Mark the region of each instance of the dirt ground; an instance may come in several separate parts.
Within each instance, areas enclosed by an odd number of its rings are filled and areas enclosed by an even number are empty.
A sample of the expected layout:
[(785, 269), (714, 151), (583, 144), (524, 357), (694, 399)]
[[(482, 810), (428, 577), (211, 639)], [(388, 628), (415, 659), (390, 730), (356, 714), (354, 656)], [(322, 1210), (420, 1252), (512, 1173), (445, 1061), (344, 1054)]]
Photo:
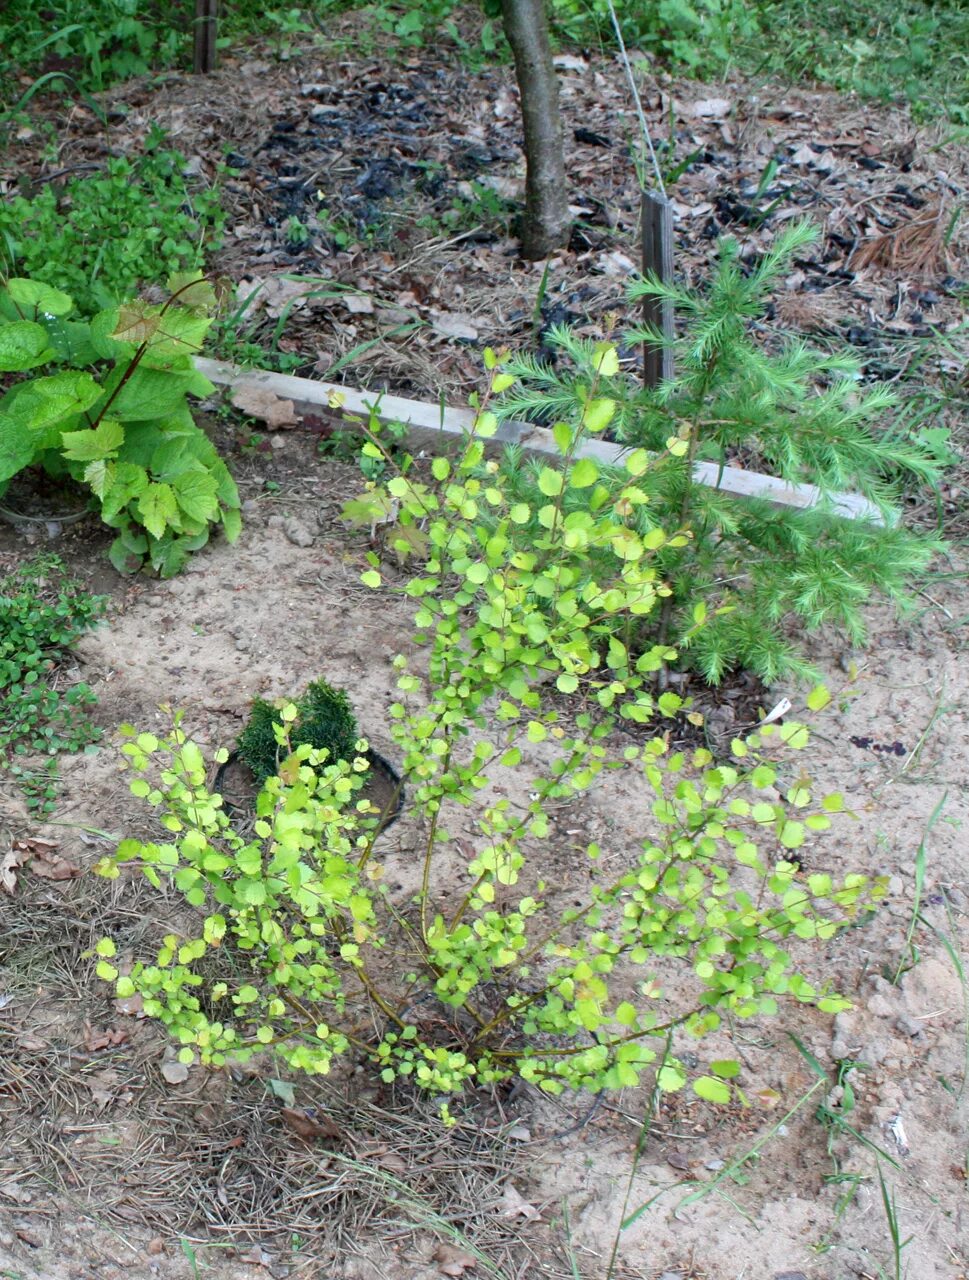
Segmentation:
[[(328, 1083), (294, 1081), (296, 1106), (331, 1120), (335, 1134), (308, 1143), (286, 1125), (269, 1069), (165, 1080), (171, 1052), (159, 1030), (113, 1002), (82, 955), (108, 929), (136, 940), (176, 909), (133, 878), (49, 880), (23, 870), (14, 895), (0, 899), (0, 1277), (61, 1280), (299, 1277), (311, 1280), (427, 1280), (442, 1275), (602, 1280), (616, 1248), (615, 1276), (656, 1280), (851, 1280), (896, 1275), (880, 1170), (905, 1244), (898, 1273), (912, 1280), (960, 1280), (969, 1267), (966, 993), (961, 978), (969, 899), (965, 852), (969, 731), (964, 487), (958, 473), (942, 504), (954, 546), (905, 621), (875, 606), (869, 651), (851, 655), (823, 632), (810, 643), (836, 699), (817, 717), (808, 768), (820, 788), (843, 790), (855, 814), (818, 848), (819, 866), (890, 876), (888, 903), (866, 926), (846, 932), (805, 963), (838, 982), (855, 1007), (834, 1020), (798, 1006), (735, 1030), (749, 1107), (719, 1108), (674, 1094), (643, 1136), (644, 1095), (550, 1101), (530, 1094), (472, 1099), (449, 1133), (422, 1107), (355, 1070)], [(117, 752), (117, 726), (160, 727), (164, 702), (185, 708), (188, 731), (209, 750), (234, 741), (252, 697), (293, 691), (319, 675), (351, 690), (361, 724), (379, 750), (390, 750), (383, 723), (394, 692), (393, 656), (411, 644), (407, 605), (358, 585), (364, 547), (337, 519), (341, 503), (360, 483), (356, 469), (317, 455), (313, 437), (295, 430), (252, 444), (251, 430), (212, 423), (246, 498), (244, 535), (234, 549), (217, 543), (175, 581), (120, 580), (103, 558), (107, 540), (93, 520), (47, 536), (0, 527), (0, 569), (36, 547), (55, 550), (111, 602), (109, 624), (81, 644), (75, 673), (93, 686), (106, 739), (98, 749), (66, 761), (55, 823), (39, 824), (0, 778), (0, 841), (48, 839), (68, 865), (83, 873), (122, 836), (150, 830), (150, 814), (128, 793)], [(140, 107), (117, 121), (120, 139), (160, 118), (181, 144), (250, 146), (260, 178), (237, 194), (255, 207), (222, 257), (234, 279), (320, 270), (380, 304), (355, 311), (331, 299), (295, 308), (284, 339), (320, 373), (387, 323), (420, 320), (421, 332), (375, 346), (346, 376), (408, 393), (464, 394), (477, 376), (476, 342), (528, 333), (540, 273), (516, 263), (508, 241), (469, 238), (460, 260), (439, 234), (409, 241), (410, 267), (380, 245), (340, 248), (320, 229), (303, 258), (288, 258), (279, 238), (279, 138), (310, 134), (310, 104), (334, 107), (387, 128), (421, 75), (435, 113), (415, 116), (421, 137), (440, 126), (447, 183), (457, 136), (489, 153), (473, 172), (505, 177), (519, 170), (507, 73), (492, 71), (470, 84), (423, 61), (400, 69), (396, 91), (374, 98), (379, 69), (349, 59), (315, 77), (309, 62), (227, 68), (208, 103), (190, 79), (115, 95)], [(965, 181), (965, 156), (932, 152), (936, 135), (916, 132), (903, 117), (808, 93), (761, 98), (736, 85), (659, 89), (649, 109), (660, 120), (665, 99), (745, 101), (744, 121), (679, 110), (680, 148), (715, 148), (678, 213), (689, 272), (710, 248), (703, 224), (725, 225), (782, 133), (787, 165), (802, 170), (799, 203), (827, 218), (826, 251), (791, 284), (778, 324), (849, 339), (871, 356), (870, 376), (901, 376), (932, 315), (943, 329), (958, 322), (957, 260), (940, 253), (928, 276), (898, 266), (846, 272), (849, 252), (888, 224), (867, 218), (901, 184), (934, 200)], [(598, 318), (619, 304), (635, 236), (628, 163), (603, 147), (573, 156), (576, 180), (597, 171), (602, 230), (557, 260), (544, 319)], [(576, 870), (575, 837), (641, 840), (641, 796), (620, 773), (561, 815), (548, 853), (566, 891)], [(588, 61), (563, 71), (573, 124), (621, 138), (619, 70)], [(392, 882), (406, 892), (419, 832), (407, 815), (381, 839)], [(67, 161), (103, 145), (81, 121), (66, 124)], [(744, 727), (727, 698), (706, 706), (714, 734)], [(344, 126), (345, 156), (367, 145), (367, 133)], [(931, 376), (951, 376), (956, 357), (942, 353)], [(725, 166), (735, 205), (717, 205)], [(754, 247), (769, 234), (746, 222)]]
[[(969, 907), (963, 836), (968, 807), (961, 774), (969, 748), (964, 581), (941, 581), (920, 614), (903, 625), (876, 609), (871, 652), (849, 683), (842, 654), (819, 639), (814, 655), (841, 696), (817, 720), (809, 768), (820, 786), (843, 789), (856, 814), (819, 853), (824, 865), (890, 875), (891, 897), (874, 922), (842, 935), (814, 960), (817, 976), (835, 976), (856, 1007), (834, 1020), (798, 1007), (737, 1032), (750, 1108), (718, 1109), (677, 1096), (666, 1101), (629, 1179), (646, 1099), (634, 1094), (553, 1104), (525, 1094), (510, 1102), (477, 1100), (449, 1136), (431, 1114), (354, 1075), (325, 1086), (297, 1081), (297, 1103), (338, 1119), (339, 1140), (309, 1147), (283, 1125), (264, 1070), (234, 1079), (195, 1071), (177, 1087), (160, 1076), (167, 1046), (159, 1030), (120, 1011), (79, 955), (108, 927), (137, 938), (165, 907), (134, 879), (109, 884), (86, 875), (59, 884), (26, 874), (2, 907), (7, 937), (1, 1052), (0, 1253), (11, 1275), (36, 1277), (189, 1276), (198, 1274), (424, 1278), (441, 1273), (437, 1211), (482, 1253), (481, 1274), (561, 1276), (603, 1276), (621, 1217), (651, 1203), (619, 1239), (619, 1275), (770, 1279), (788, 1272), (822, 1280), (878, 1275), (891, 1253), (874, 1149), (895, 1199), (910, 1278), (955, 1280), (965, 1266), (966, 1003), (948, 943), (959, 953)], [(363, 545), (343, 532), (335, 513), (359, 480), (353, 467), (314, 460), (311, 442), (290, 433), (271, 454), (233, 458), (248, 497), (245, 533), (236, 548), (216, 545), (173, 582), (114, 580), (110, 624), (80, 644), (79, 672), (96, 691), (107, 740), (96, 752), (66, 760), (56, 825), (37, 825), (5, 787), (3, 834), (51, 839), (66, 862), (87, 869), (120, 835), (149, 829), (150, 815), (128, 793), (111, 733), (121, 721), (157, 729), (163, 701), (185, 708), (188, 730), (209, 749), (233, 742), (252, 696), (294, 690), (320, 674), (347, 688), (377, 748), (390, 749), (380, 725), (394, 694), (393, 654), (409, 644), (408, 607), (358, 586)], [(620, 844), (641, 837), (636, 790), (621, 776), (568, 810), (548, 853), (567, 884), (576, 834)], [(79, 570), (104, 580), (102, 532), (93, 523), (65, 532), (57, 547)], [(406, 889), (418, 833), (406, 817), (381, 839), (390, 882)], [(838, 1109), (838, 1066), (851, 1065), (854, 1138), (815, 1119), (819, 1104)], [(907, 957), (917, 850), (924, 837), (926, 853), (914, 966)], [(822, 1084), (789, 1036), (795, 1035), (830, 1075)], [(7, 563), (27, 546), (10, 531), (0, 542)], [(873, 750), (897, 740), (906, 748), (902, 757)], [(940, 816), (927, 835), (928, 817), (945, 797)]]

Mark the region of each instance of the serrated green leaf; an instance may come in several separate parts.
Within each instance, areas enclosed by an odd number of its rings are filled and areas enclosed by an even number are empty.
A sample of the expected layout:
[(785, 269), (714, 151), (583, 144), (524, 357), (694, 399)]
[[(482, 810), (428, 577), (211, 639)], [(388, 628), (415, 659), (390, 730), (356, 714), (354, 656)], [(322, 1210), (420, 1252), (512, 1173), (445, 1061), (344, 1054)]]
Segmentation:
[(711, 1072), (716, 1076), (723, 1079), (732, 1079), (739, 1075), (740, 1071), (740, 1063), (735, 1060), (716, 1060), (709, 1063)]
[(179, 306), (208, 309), (215, 309), (217, 302), (214, 288), (199, 269), (191, 271), (181, 271), (170, 274), (166, 282), (167, 289)]
[(149, 482), (145, 469), (135, 463), (122, 461), (115, 464), (110, 478), (110, 482), (102, 498), (102, 518), (109, 522), (115, 519), (131, 500), (143, 493)]
[(217, 519), (219, 515), (219, 507), (217, 495), (218, 486), (215, 477), (205, 471), (192, 470), (172, 477), (171, 486), (180, 509), (192, 520), (203, 522)]
[(0, 325), (0, 371), (21, 372), (36, 367), (53, 357), (54, 352), (49, 342), (47, 331), (40, 325), (28, 320), (22, 320)]
[(120, 422), (113, 420), (104, 420), (94, 429), (66, 432), (62, 436), (62, 453), (65, 458), (76, 461), (92, 461), (108, 459), (120, 448), (124, 440), (124, 429)]
[(816, 685), (807, 696), (806, 703), (809, 709), (813, 711), (820, 711), (831, 702), (831, 695), (825, 686), (821, 685)]
[(585, 407), (582, 417), (583, 426), (590, 432), (597, 433), (605, 430), (611, 421), (616, 411), (616, 402), (608, 398), (590, 400)]
[(160, 539), (170, 527), (178, 523), (178, 508), (172, 488), (167, 484), (150, 483), (138, 498), (135, 508), (141, 523), (153, 537)]
[(544, 467), (538, 474), (538, 487), (545, 496), (554, 497), (561, 493), (564, 485), (564, 481), (562, 473), (552, 468)]
[(51, 447), (59, 442), (59, 432), (47, 442), (48, 429), (68, 422), (91, 407), (101, 397), (102, 389), (88, 373), (81, 371), (63, 371), (52, 376), (33, 379), (12, 389), (3, 399), (2, 412), (44, 440), (42, 447)]
[(656, 1082), (659, 1089), (664, 1092), (675, 1092), (683, 1087), (686, 1081), (685, 1073), (680, 1067), (670, 1064), (666, 1064), (659, 1069)]
[(611, 342), (599, 342), (594, 347), (592, 360), (593, 368), (603, 376), (608, 377), (614, 377), (619, 371), (619, 361), (616, 346)]
[(19, 308), (34, 310), (39, 314), (54, 316), (65, 316), (73, 310), (73, 300), (66, 294), (50, 286), (31, 279), (9, 278), (5, 283), (6, 291)]
[(242, 527), (241, 513), (236, 505), (232, 507), (223, 507), (221, 516), (225, 535), (227, 540), (230, 544), (235, 542), (240, 535)]
[(35, 444), (29, 429), (5, 415), (0, 413), (0, 484), (17, 474), (34, 461), (35, 451)]
[(85, 467), (83, 473), (84, 481), (98, 498), (102, 501), (112, 481), (114, 466), (112, 462), (100, 459), (88, 463)]
[(582, 488), (589, 487), (599, 479), (599, 469), (595, 462), (588, 458), (582, 458), (572, 467), (568, 477), (568, 484), (570, 488)]
[(116, 570), (123, 575), (129, 575), (138, 571), (144, 561), (145, 553), (136, 551), (126, 544), (123, 536), (119, 535), (112, 543), (108, 552), (109, 559)]
[(148, 367), (147, 362), (142, 362), (121, 386), (120, 375), (106, 381), (106, 389), (117, 392), (110, 404), (110, 414), (124, 422), (154, 421), (173, 414), (185, 407), (185, 396), (191, 391), (194, 378), (191, 372), (179, 372)]

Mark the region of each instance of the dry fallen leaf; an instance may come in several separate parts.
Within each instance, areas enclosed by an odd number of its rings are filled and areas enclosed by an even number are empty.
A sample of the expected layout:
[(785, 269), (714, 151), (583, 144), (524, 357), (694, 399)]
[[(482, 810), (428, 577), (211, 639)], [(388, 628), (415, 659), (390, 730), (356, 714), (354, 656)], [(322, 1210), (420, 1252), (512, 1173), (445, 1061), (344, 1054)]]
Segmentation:
[(95, 1033), (89, 1024), (85, 1024), (85, 1036), (83, 1044), (85, 1049), (89, 1052), (95, 1052), (107, 1048), (115, 1047), (125, 1042), (128, 1037), (128, 1033), (120, 1029), (113, 1029), (102, 1032)]
[(310, 289), (306, 283), (285, 279), (279, 276), (261, 277), (255, 276), (240, 282), (237, 289), (238, 300), (247, 302), (246, 313), (247, 319), (251, 319), (260, 309), (264, 309), (270, 318), (278, 319), (287, 308), (291, 311), (306, 306)]
[(770, 1110), (776, 1107), (781, 1100), (782, 1095), (775, 1089), (768, 1087), (764, 1087), (754, 1091), (752, 1096), (759, 1105), (765, 1109)]
[(17, 1037), (16, 1043), (18, 1047), (29, 1052), (41, 1052), (49, 1048), (48, 1042), (29, 1033), (23, 1033)]
[(30, 855), (18, 846), (14, 846), (6, 852), (0, 862), (0, 885), (6, 893), (13, 894), (16, 888), (16, 872)]
[(372, 298), (365, 294), (346, 294), (341, 297), (341, 301), (348, 312), (352, 314), (372, 314), (374, 311), (374, 304)]
[(250, 384), (243, 384), (234, 388), (231, 395), (232, 404), (244, 413), (265, 422), (270, 428), (276, 429), (299, 425), (299, 419), (294, 410), (293, 402), (279, 397), (267, 387)]
[(478, 337), (478, 330), (472, 323), (469, 315), (458, 313), (439, 313), (432, 313), (431, 323), (434, 331), (443, 336), (465, 341), (475, 341)]
[(115, 999), (114, 1004), (115, 1011), (122, 1015), (140, 1017), (144, 1017), (143, 1004), (143, 998), (140, 992), (137, 992), (131, 996)]
[(473, 1270), (477, 1264), (477, 1260), (471, 1255), (448, 1243), (440, 1243), (432, 1256), (440, 1273), (447, 1276), (461, 1276), (467, 1270)]
[(268, 1268), (275, 1260), (274, 1255), (270, 1253), (261, 1246), (256, 1245), (247, 1251), (239, 1254), (239, 1260), (250, 1265)]
[(540, 1217), (540, 1212), (535, 1206), (524, 1199), (512, 1183), (507, 1183), (502, 1192), (500, 1216), (506, 1218), (512, 1218), (521, 1217), (527, 1220), (533, 1220)]
[[(4, 887), (8, 887), (8, 876), (3, 873), (10, 870), (8, 863), (13, 867), (29, 864), (29, 868), (34, 874), (43, 878), (59, 881), (75, 878), (81, 874), (81, 870), (78, 866), (55, 854), (56, 843), (32, 837), (14, 842), (13, 848), (0, 865), (0, 874), (3, 878)], [(16, 861), (10, 862), (16, 854)]]
[(30, 863), (30, 870), (37, 876), (56, 881), (62, 881), (75, 878), (81, 875), (81, 868), (59, 856), (46, 857), (34, 857)]
[(95, 1081), (85, 1081), (90, 1091), (92, 1101), (98, 1114), (102, 1111), (113, 1101), (115, 1094), (114, 1089), (105, 1086)]
[(315, 1117), (302, 1110), (288, 1107), (280, 1107), (280, 1114), (284, 1124), (301, 1138), (308, 1142), (322, 1137), (331, 1138), (338, 1138), (342, 1135), (339, 1127), (332, 1121), (324, 1116)]
[(380, 1157), (376, 1162), (383, 1168), (395, 1174), (404, 1174), (407, 1170), (407, 1163), (400, 1155), (392, 1152), (388, 1152)]
[(732, 104), (729, 100), (721, 98), (711, 98), (695, 102), (691, 108), (691, 114), (696, 117), (705, 118), (722, 118), (730, 112)]

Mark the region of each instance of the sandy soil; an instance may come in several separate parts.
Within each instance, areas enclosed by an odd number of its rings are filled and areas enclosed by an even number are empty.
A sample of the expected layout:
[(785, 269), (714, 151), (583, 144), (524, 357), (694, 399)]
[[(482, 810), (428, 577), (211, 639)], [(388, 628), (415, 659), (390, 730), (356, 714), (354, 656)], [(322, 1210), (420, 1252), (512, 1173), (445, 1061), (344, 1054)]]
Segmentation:
[[(736, 1031), (750, 1108), (719, 1109), (678, 1096), (665, 1100), (631, 1175), (646, 1099), (635, 1094), (556, 1105), (525, 1095), (500, 1119), (489, 1102), (474, 1105), (447, 1146), (454, 1155), (475, 1128), (496, 1133), (494, 1145), (463, 1160), (489, 1170), (462, 1211), (464, 1228), (500, 1275), (570, 1276), (573, 1259), (582, 1276), (604, 1277), (621, 1220), (649, 1205), (619, 1237), (617, 1276), (771, 1279), (788, 1273), (823, 1280), (891, 1274), (891, 1243), (877, 1177), (879, 1163), (895, 1203), (911, 1280), (956, 1280), (966, 1266), (965, 1003), (953, 957), (964, 939), (969, 895), (963, 849), (968, 805), (961, 775), (969, 750), (964, 581), (942, 581), (920, 613), (903, 624), (875, 609), (871, 652), (849, 681), (849, 657), (820, 636), (813, 654), (841, 696), (818, 718), (808, 768), (822, 786), (844, 790), (856, 814), (819, 853), (825, 864), (891, 876), (889, 903), (873, 922), (840, 936), (811, 961), (817, 976), (834, 975), (856, 1006), (834, 1020), (798, 1007)], [(144, 922), (171, 909), (128, 880), (110, 888), (90, 877), (54, 884), (24, 875), (14, 898), (0, 902), (11, 936), (1, 1037), (9, 1052), (0, 1100), (0, 1258), (12, 1276), (64, 1278), (214, 1275), (423, 1276), (443, 1274), (433, 1228), (393, 1241), (371, 1179), (343, 1204), (341, 1230), (298, 1197), (307, 1177), (332, 1178), (335, 1165), (282, 1130), (263, 1078), (212, 1079), (194, 1071), (185, 1086), (167, 1085), (158, 1073), (167, 1049), (157, 1030), (113, 1007), (80, 952), (108, 921)], [(384, 711), (394, 695), (393, 654), (409, 646), (409, 607), (357, 585), (363, 547), (343, 533), (334, 513), (358, 480), (352, 467), (314, 461), (309, 442), (290, 434), (268, 455), (236, 459), (246, 490), (264, 495), (267, 478), (280, 492), (248, 500), (246, 529), (238, 547), (214, 546), (173, 582), (114, 583), (111, 623), (80, 645), (80, 673), (97, 692), (107, 739), (98, 752), (66, 761), (57, 826), (37, 827), (4, 787), (4, 834), (50, 837), (66, 860), (87, 868), (120, 834), (147, 829), (151, 818), (127, 792), (111, 734), (123, 720), (148, 729), (162, 725), (164, 701), (185, 708), (188, 729), (209, 748), (232, 743), (252, 696), (290, 691), (320, 674), (351, 689), (360, 719), (380, 749)], [(581, 867), (571, 850), (578, 839), (636, 840), (642, 799), (629, 776), (619, 773), (561, 816), (546, 855), (565, 892)], [(360, 1153), (360, 1106), (380, 1105), (367, 1139), (410, 1182), (428, 1152), (399, 1140), (402, 1106), (352, 1077), (324, 1099), (299, 1082), (299, 1104), (344, 1108), (352, 1152)], [(406, 892), (418, 831), (407, 817), (382, 838), (390, 881)], [(64, 533), (58, 549), (83, 572), (94, 572), (104, 539), (95, 525)], [(849, 1133), (817, 1120), (817, 1108), (843, 1108), (845, 1080), (855, 1094)], [(914, 909), (916, 854), (924, 839), (925, 863), (912, 965), (906, 940)], [(274, 1196), (252, 1190), (261, 1159), (283, 1173)], [(828, 1074), (822, 1082), (791, 1037), (795, 1036)], [(26, 550), (16, 534), (4, 534), (0, 553)], [(459, 1197), (455, 1180), (422, 1194)], [(902, 757), (873, 750), (897, 740), (906, 748)], [(120, 1042), (99, 1047), (98, 1034), (114, 1031)]]

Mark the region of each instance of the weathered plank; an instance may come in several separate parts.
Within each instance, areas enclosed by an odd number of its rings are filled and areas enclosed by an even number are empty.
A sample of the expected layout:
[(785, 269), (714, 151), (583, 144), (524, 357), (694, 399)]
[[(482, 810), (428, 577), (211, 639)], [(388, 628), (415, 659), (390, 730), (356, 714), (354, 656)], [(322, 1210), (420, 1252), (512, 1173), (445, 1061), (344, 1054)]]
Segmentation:
[[(380, 422), (396, 422), (408, 426), (411, 447), (440, 448), (449, 440), (457, 440), (473, 426), (474, 412), (469, 409), (445, 407), (384, 394), (363, 392), (349, 387), (267, 371), (244, 369), (198, 356), (195, 362), (200, 372), (218, 386), (257, 386), (293, 403), (297, 411), (342, 421), (349, 415), (368, 418), (373, 410)], [(778, 505), (805, 509), (820, 505), (824, 496), (816, 486), (804, 484), (792, 485), (777, 478), (733, 467), (719, 468), (715, 463), (697, 462), (693, 473), (697, 481), (736, 496), (763, 498)], [(519, 420), (502, 420), (493, 441), (499, 444), (516, 444), (531, 452), (555, 456), (559, 455), (550, 430)], [(880, 510), (859, 494), (840, 493), (827, 496), (828, 507), (841, 517), (884, 523)], [(591, 457), (610, 465), (619, 465), (627, 448), (605, 440), (588, 439), (579, 447), (578, 456)]]

